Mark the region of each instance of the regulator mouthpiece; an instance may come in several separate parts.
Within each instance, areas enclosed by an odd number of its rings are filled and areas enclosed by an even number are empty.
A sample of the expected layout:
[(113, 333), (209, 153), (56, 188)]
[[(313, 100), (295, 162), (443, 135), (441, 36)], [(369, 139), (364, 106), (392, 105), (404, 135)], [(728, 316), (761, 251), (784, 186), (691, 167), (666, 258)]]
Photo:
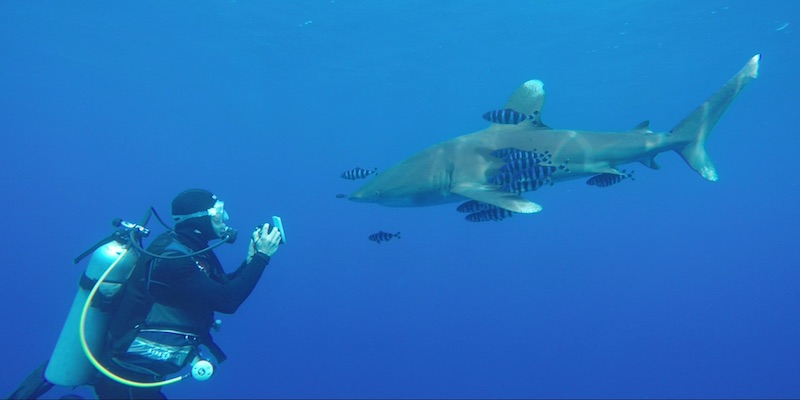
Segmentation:
[(236, 229), (226, 226), (223, 231), (223, 235), (224, 235), (223, 239), (230, 244), (233, 244), (237, 238), (238, 232)]

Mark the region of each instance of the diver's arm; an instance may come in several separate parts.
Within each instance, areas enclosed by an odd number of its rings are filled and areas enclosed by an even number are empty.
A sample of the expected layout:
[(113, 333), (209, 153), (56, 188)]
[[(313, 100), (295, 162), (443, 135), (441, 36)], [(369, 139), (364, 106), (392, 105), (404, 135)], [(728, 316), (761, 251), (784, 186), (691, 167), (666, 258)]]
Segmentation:
[(254, 256), (249, 263), (245, 264), (237, 270), (236, 277), (223, 283), (212, 278), (194, 263), (190, 263), (183, 260), (171, 260), (165, 263), (161, 263), (153, 270), (152, 277), (151, 291), (160, 302), (188, 308), (201, 307), (224, 313), (234, 313), (253, 290), (264, 271), (269, 261), (269, 257)]
[(248, 261), (233, 273), (228, 275), (227, 282), (223, 283), (212, 278), (206, 272), (184, 259), (178, 262), (174, 262), (168, 267), (163, 268), (159, 266), (153, 272), (154, 279), (163, 280), (168, 288), (161, 293), (164, 297), (187, 308), (197, 307), (197, 303), (204, 303), (207, 308), (224, 313), (234, 313), (252, 291), (263, 273), (272, 256), (277, 250), (280, 240), (280, 232), (273, 230), (269, 234), (261, 235), (261, 231), (266, 231), (269, 227), (266, 223), (263, 229), (257, 230), (253, 234), (250, 245), (251, 251), (248, 255)]

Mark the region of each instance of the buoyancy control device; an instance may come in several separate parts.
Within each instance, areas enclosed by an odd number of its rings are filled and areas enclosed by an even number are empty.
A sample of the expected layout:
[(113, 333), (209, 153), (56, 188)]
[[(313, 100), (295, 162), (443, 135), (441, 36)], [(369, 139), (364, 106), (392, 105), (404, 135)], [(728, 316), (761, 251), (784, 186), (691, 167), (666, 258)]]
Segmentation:
[[(44, 374), (46, 379), (55, 385), (72, 387), (89, 384), (98, 371), (109, 378), (123, 384), (138, 387), (150, 387), (161, 386), (177, 382), (189, 376), (202, 381), (209, 379), (214, 371), (214, 366), (208, 361), (198, 357), (193, 360), (190, 373), (156, 382), (136, 382), (121, 377), (110, 371), (98, 361), (97, 357), (106, 348), (107, 332), (117, 299), (140, 258), (146, 257), (151, 258), (160, 256), (147, 252), (142, 246), (142, 239), (151, 233), (145, 226), (152, 213), (162, 224), (169, 229), (151, 206), (141, 224), (116, 219), (111, 223), (117, 228), (112, 235), (104, 239), (75, 259), (76, 264), (91, 253), (90, 261), (79, 282), (79, 288), (72, 305)], [(183, 255), (189, 257), (210, 250), (230, 240), (228, 236), (221, 241), (199, 252)]]

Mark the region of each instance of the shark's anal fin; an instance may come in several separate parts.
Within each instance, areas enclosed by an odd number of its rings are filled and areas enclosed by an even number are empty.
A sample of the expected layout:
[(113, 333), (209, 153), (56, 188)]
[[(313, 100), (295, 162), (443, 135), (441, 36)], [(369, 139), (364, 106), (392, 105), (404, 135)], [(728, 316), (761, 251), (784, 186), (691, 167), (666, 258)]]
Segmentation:
[(498, 190), (495, 186), (482, 185), (468, 186), (465, 185), (451, 189), (451, 192), (471, 199), (496, 206), (513, 212), (530, 214), (538, 212), (542, 210), (542, 206), (536, 203), (530, 201), (518, 195)]
[(640, 160), (641, 163), (649, 168), (656, 170), (661, 169), (660, 165), (656, 162), (654, 156), (653, 157), (647, 158)]

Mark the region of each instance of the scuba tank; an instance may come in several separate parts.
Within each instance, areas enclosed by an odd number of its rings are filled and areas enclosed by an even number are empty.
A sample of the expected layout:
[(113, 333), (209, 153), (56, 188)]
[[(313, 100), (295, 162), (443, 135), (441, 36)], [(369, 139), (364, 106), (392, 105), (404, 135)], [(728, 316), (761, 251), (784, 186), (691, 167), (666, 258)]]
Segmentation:
[(130, 275), (139, 258), (137, 251), (130, 251), (130, 240), (139, 240), (134, 236), (146, 236), (150, 233), (145, 227), (116, 219), (112, 224), (119, 227), (118, 231), (75, 259), (76, 264), (91, 252), (91, 259), (79, 282), (79, 287), (45, 372), (45, 378), (52, 383), (61, 386), (77, 386), (87, 384), (97, 371), (85, 354), (80, 334), (83, 310), (89, 301), (89, 295), (98, 280), (113, 266), (113, 268), (100, 285), (85, 314), (85, 343), (92, 353), (98, 354), (104, 349), (106, 332), (112, 312), (113, 301)]
[(215, 365), (197, 355), (192, 362), (190, 373), (156, 382), (135, 382), (116, 375), (101, 364), (95, 357), (106, 350), (107, 334), (111, 318), (117, 306), (117, 301), (134, 269), (142, 256), (164, 259), (190, 257), (213, 249), (225, 243), (232, 243), (236, 236), (236, 230), (226, 226), (225, 235), (221, 241), (200, 251), (178, 256), (164, 256), (150, 253), (142, 247), (141, 239), (151, 233), (145, 226), (152, 212), (165, 228), (170, 229), (151, 206), (141, 224), (115, 219), (111, 224), (118, 228), (111, 236), (102, 240), (74, 260), (76, 264), (91, 253), (91, 259), (79, 282), (79, 288), (44, 374), (46, 380), (56, 385), (73, 387), (91, 383), (98, 371), (116, 382), (135, 387), (157, 387), (177, 382), (189, 376), (199, 381), (208, 380), (213, 374)]

